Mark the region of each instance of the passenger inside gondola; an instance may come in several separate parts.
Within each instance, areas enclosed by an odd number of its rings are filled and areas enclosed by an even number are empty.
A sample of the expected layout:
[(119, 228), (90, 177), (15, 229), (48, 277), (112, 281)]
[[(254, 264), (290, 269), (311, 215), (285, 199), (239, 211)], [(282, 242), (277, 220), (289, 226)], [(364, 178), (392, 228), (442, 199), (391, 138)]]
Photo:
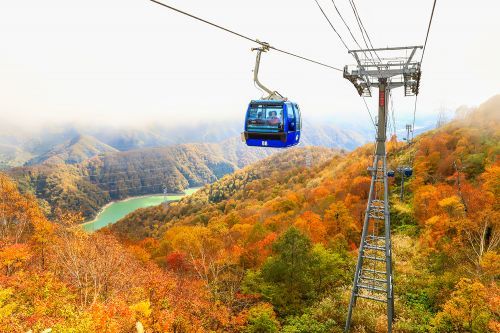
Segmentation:
[(283, 106), (265, 105), (253, 105), (250, 109), (248, 113), (248, 117), (247, 122), (248, 130), (252, 132), (262, 132), (269, 131), (276, 132), (282, 130), (283, 118)]
[(278, 115), (276, 111), (271, 111), (269, 114), (268, 120), (267, 120), (269, 125), (277, 125), (281, 124), (281, 117), (278, 117)]

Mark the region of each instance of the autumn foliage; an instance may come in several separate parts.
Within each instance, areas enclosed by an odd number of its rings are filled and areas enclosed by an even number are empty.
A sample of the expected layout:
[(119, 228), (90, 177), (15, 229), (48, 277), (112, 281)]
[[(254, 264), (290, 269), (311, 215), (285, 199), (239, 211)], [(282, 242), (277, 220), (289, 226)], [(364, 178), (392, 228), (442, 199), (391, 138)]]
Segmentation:
[[(40, 331), (50, 327), (53, 332), (134, 332), (143, 328), (148, 332), (342, 332), (370, 182), (367, 166), (371, 164), (373, 145), (367, 145), (347, 154), (321, 148), (297, 148), (271, 157), (227, 176), (176, 203), (136, 211), (109, 229), (90, 234), (84, 233), (78, 226), (81, 216), (56, 209), (46, 218), (35, 197), (20, 193), (14, 182), (0, 174), (0, 270), (0, 327), (6, 332)], [(499, 303), (500, 183), (498, 107), (499, 96), (468, 115), (418, 137), (411, 145), (393, 140), (389, 144), (389, 166), (413, 165), (414, 176), (406, 180), (404, 201), (399, 199), (400, 175), (391, 180), (391, 215), (393, 230), (396, 308), (395, 331), (400, 332), (497, 332), (499, 328)], [(355, 332), (385, 332), (384, 306), (359, 300), (353, 320)]]

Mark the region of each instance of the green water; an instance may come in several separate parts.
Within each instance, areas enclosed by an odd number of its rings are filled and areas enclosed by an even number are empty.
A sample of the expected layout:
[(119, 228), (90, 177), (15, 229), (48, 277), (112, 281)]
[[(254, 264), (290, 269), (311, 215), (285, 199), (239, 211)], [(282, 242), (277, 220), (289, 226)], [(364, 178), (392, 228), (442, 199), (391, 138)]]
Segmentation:
[[(84, 231), (92, 232), (116, 222), (130, 213), (140, 208), (155, 206), (161, 204), (165, 201), (165, 195), (156, 194), (156, 195), (143, 196), (130, 198), (122, 201), (112, 202), (101, 211), (94, 220), (83, 224)], [(166, 200), (170, 201), (176, 201), (187, 195), (194, 193), (198, 188), (191, 188), (184, 191), (184, 194), (174, 195), (167, 195)]]

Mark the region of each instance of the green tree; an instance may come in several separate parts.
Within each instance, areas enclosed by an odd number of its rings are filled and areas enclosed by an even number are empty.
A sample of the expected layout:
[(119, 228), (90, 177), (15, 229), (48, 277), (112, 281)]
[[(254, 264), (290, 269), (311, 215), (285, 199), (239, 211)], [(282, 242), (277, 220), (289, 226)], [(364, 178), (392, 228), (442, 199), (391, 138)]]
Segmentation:
[(332, 332), (333, 326), (328, 323), (322, 323), (317, 320), (309, 314), (304, 314), (300, 316), (291, 317), (287, 318), (286, 323), (282, 330), (282, 333), (321, 333)]
[(242, 286), (243, 292), (249, 294), (260, 294), (275, 306), (281, 316), (302, 314), (303, 309), (315, 301), (327, 291), (349, 280), (350, 276), (347, 266), (347, 257), (326, 248), (321, 244), (312, 245), (308, 237), (294, 227), (290, 227), (273, 245), (273, 255), (267, 259), (260, 271), (248, 271)]
[(278, 333), (280, 326), (275, 314), (272, 308), (269, 304), (260, 304), (253, 307), (249, 310), (249, 314), (247, 324), (244, 333)]
[(309, 269), (309, 274), (313, 282), (314, 290), (317, 295), (321, 295), (326, 290), (330, 288), (346, 282), (350, 279), (350, 273), (348, 269), (348, 265), (345, 257), (338, 253), (335, 253), (331, 250), (327, 249), (321, 244), (315, 244), (312, 249), (310, 255), (311, 259)]
[(262, 268), (262, 274), (263, 280), (271, 287), (266, 291), (270, 294), (266, 295), (276, 307), (280, 314), (292, 314), (299, 313), (304, 307), (304, 305), (310, 303), (314, 292), (313, 280), (310, 274), (311, 252), (312, 245), (310, 240), (296, 228), (292, 227), (285, 232), (276, 242), (273, 246), (273, 250), (274, 254), (265, 262)]

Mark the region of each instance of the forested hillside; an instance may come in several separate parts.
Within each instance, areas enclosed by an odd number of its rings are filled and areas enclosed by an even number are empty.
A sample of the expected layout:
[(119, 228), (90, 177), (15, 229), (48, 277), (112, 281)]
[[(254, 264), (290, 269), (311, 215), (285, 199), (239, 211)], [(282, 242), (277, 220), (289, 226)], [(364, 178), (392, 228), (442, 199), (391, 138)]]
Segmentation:
[[(57, 211), (51, 221), (47, 220), (32, 196), (20, 194), (12, 181), (1, 174), (0, 203), (2, 241), (0, 249), (0, 327), (6, 332), (40, 331), (50, 327), (53, 332), (134, 332), (136, 327), (143, 327), (150, 332), (242, 332), (327, 333), (343, 331), (361, 226), (370, 180), (368, 170), (374, 145), (366, 145), (344, 156), (322, 149), (291, 149), (225, 176), (195, 194), (167, 207), (155, 207), (137, 211), (107, 230), (87, 235), (73, 225), (80, 221), (78, 216)], [(395, 276), (396, 332), (498, 332), (500, 328), (499, 312), (500, 174), (500, 130), (499, 125), (500, 95), (461, 118), (416, 138), (411, 145), (393, 140), (388, 144), (390, 166), (413, 165), (415, 174), (406, 183), (404, 201), (399, 200), (399, 176), (391, 181), (391, 211)], [(355, 332), (386, 332), (385, 306), (359, 299), (352, 326)]]
[[(225, 209), (226, 205), (232, 205), (238, 202), (244, 202), (250, 198), (259, 200), (252, 202), (258, 206), (262, 205), (270, 196), (279, 197), (283, 194), (279, 191), (288, 187), (297, 188), (302, 188), (312, 175), (312, 167), (316, 167), (341, 156), (338, 152), (327, 148), (313, 147), (306, 148), (293, 148), (284, 153), (274, 155), (227, 176), (216, 182), (199, 190), (195, 194), (185, 198), (179, 203), (174, 203), (165, 208), (160, 206), (138, 210), (113, 226), (113, 230), (129, 238), (140, 239), (153, 236), (158, 237), (167, 229), (174, 224), (206, 224), (213, 216), (224, 215), (229, 211)], [(274, 187), (275, 183), (286, 187)]]
[(234, 138), (219, 144), (195, 144), (177, 145), (168, 147), (143, 149), (124, 152), (111, 152), (90, 158), (76, 164), (69, 164), (62, 162), (60, 154), (53, 156), (42, 164), (10, 169), (9, 174), (18, 181), (22, 190), (32, 192), (53, 215), (55, 210), (59, 208), (68, 211), (82, 212), (87, 218), (95, 215), (101, 207), (111, 200), (153, 193), (162, 193), (165, 186), (169, 192), (180, 191), (188, 187), (199, 186), (210, 183), (248, 164), (256, 161), (272, 153), (269, 149), (247, 148)]
[[(173, 269), (180, 263), (192, 269), (194, 275), (204, 279), (214, 299), (223, 300), (233, 311), (237, 311), (241, 297), (251, 297), (259, 308), (255, 325), (268, 325), (270, 331), (297, 332), (325, 332), (340, 331), (344, 319), (354, 263), (370, 181), (366, 168), (370, 165), (373, 146), (367, 145), (344, 157), (338, 156), (323, 165), (307, 168), (300, 162), (291, 169), (282, 166), (285, 161), (297, 160), (297, 152), (305, 158), (304, 152), (291, 151), (241, 170), (166, 208), (161, 206), (136, 211), (111, 228), (127, 239), (136, 240), (148, 236), (156, 240), (143, 240), (157, 264)], [(396, 289), (397, 330), (401, 332), (494, 332), (498, 330), (498, 280), (500, 272), (498, 248), (500, 241), (499, 221), (500, 169), (498, 158), (500, 151), (500, 96), (496, 96), (474, 111), (440, 128), (420, 136), (410, 145), (393, 141), (388, 143), (391, 168), (413, 164), (415, 175), (406, 182), (404, 202), (399, 200), (399, 176), (392, 181), (391, 211), (393, 231)], [(355, 317), (355, 326), (358, 331), (384, 331), (384, 310), (375, 304), (360, 301)]]

